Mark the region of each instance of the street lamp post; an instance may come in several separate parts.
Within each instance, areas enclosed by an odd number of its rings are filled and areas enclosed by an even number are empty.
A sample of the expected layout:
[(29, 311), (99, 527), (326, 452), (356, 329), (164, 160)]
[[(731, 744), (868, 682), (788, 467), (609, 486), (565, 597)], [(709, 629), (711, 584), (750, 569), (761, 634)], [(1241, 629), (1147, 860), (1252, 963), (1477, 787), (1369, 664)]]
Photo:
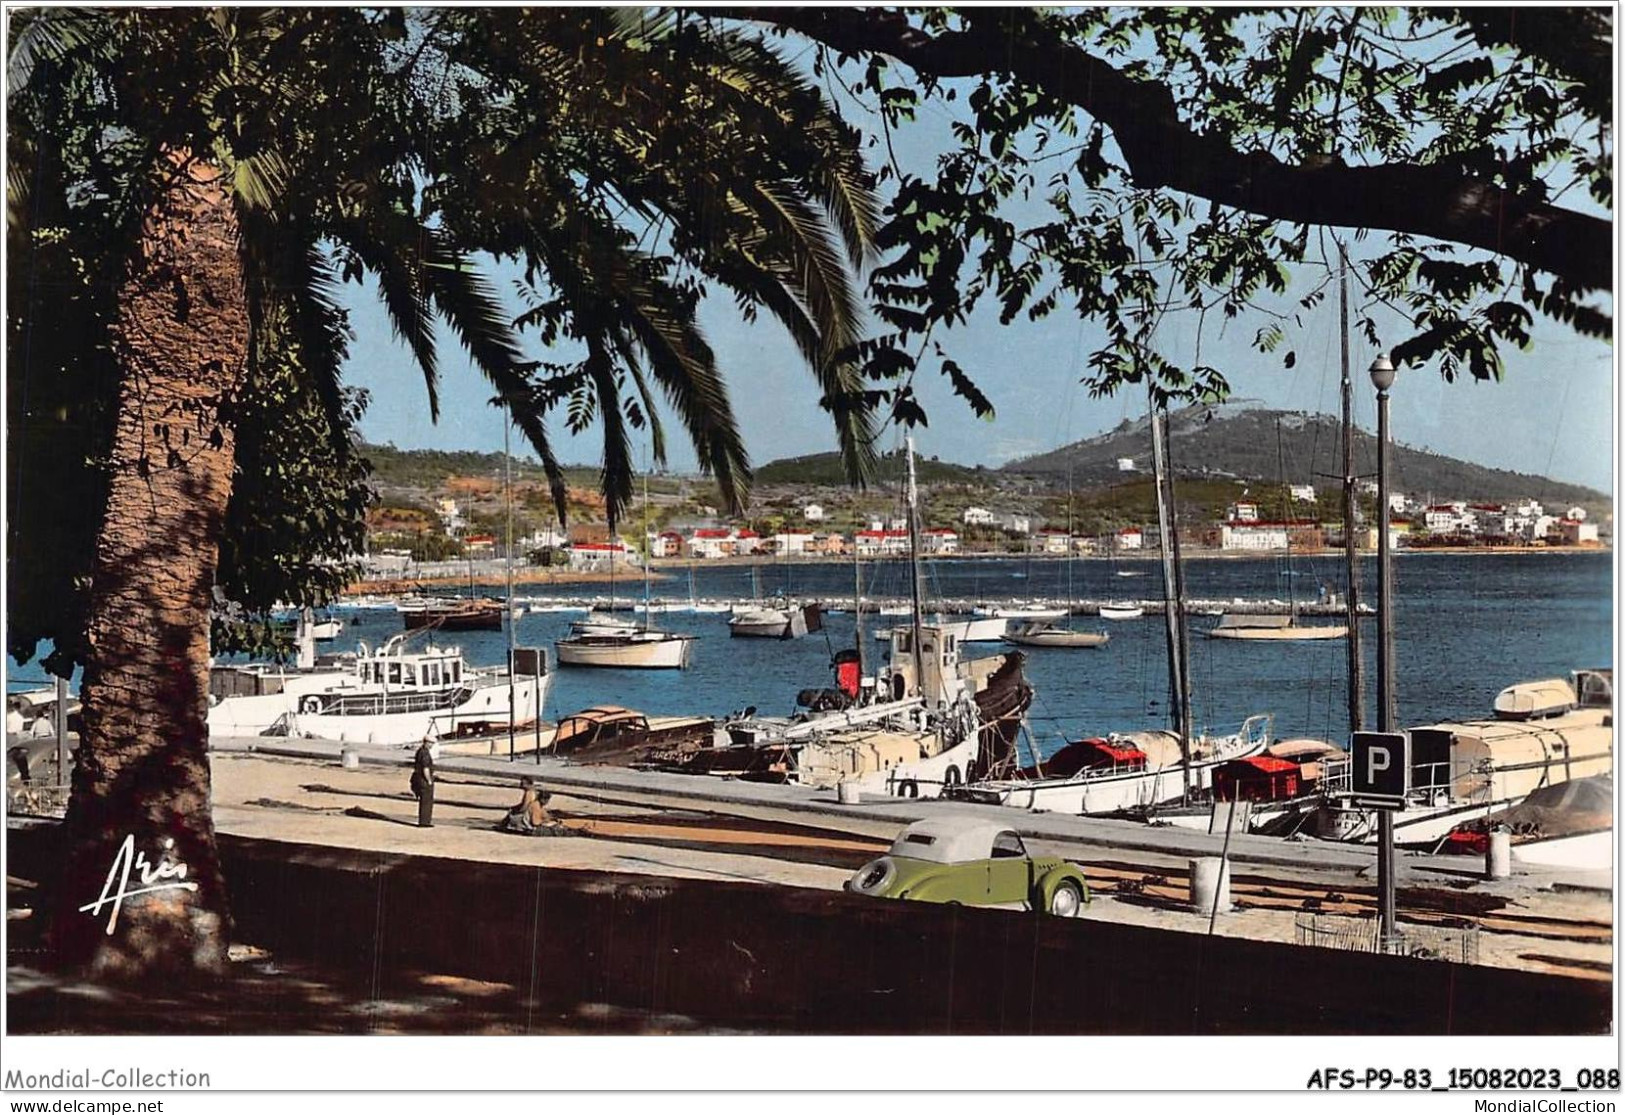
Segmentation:
[[(1388, 355), (1378, 355), (1368, 371), (1377, 392), (1378, 460), (1378, 593), (1377, 693), (1378, 731), (1386, 733), (1397, 731), (1397, 701), (1395, 689), (1392, 556), (1389, 521), (1389, 391), (1395, 381), (1396, 371)], [(1395, 876), (1393, 811), (1379, 810), (1378, 886), (1379, 934), (1384, 949), (1395, 936)]]

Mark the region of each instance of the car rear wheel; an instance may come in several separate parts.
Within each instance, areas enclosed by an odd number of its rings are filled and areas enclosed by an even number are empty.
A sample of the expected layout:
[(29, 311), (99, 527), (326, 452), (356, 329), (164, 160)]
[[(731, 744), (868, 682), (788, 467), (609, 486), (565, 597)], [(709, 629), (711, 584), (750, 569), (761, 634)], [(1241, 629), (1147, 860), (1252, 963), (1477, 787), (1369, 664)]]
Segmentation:
[(1082, 905), (1082, 891), (1075, 882), (1068, 880), (1061, 882), (1052, 893), (1049, 903), (1049, 912), (1056, 917), (1073, 918), (1078, 916)]

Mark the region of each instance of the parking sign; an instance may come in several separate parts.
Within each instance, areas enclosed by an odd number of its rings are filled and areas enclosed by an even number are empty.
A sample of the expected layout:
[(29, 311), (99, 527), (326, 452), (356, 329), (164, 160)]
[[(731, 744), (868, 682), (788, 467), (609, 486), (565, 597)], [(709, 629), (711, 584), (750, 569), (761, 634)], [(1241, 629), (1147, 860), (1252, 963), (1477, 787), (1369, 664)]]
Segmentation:
[(1358, 803), (1370, 808), (1396, 810), (1404, 809), (1405, 796), (1410, 787), (1411, 756), (1409, 734), (1404, 732), (1355, 732), (1351, 734), (1350, 751), (1352, 766), (1352, 791)]

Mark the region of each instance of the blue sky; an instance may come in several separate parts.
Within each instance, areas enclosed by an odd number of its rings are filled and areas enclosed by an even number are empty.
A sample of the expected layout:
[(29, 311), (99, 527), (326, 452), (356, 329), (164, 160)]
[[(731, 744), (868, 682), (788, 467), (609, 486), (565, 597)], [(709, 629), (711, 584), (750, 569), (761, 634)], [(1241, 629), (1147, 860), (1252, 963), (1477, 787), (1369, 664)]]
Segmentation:
[[(1613, 349), (1538, 318), (1529, 352), (1505, 351), (1507, 371), (1502, 383), (1445, 382), (1435, 368), (1404, 371), (1393, 393), (1393, 436), (1404, 444), (1495, 467), (1545, 475), (1613, 492)], [(996, 421), (978, 420), (927, 363), (914, 382), (931, 422), (915, 435), (921, 452), (961, 463), (995, 465), (1103, 432), (1146, 408), (1140, 391), (1097, 400), (1080, 384), (1086, 355), (1099, 339), (1099, 326), (1060, 311), (1044, 321), (1001, 327), (991, 309), (938, 339), (996, 405)], [(488, 403), (493, 392), (442, 328), (440, 420), (430, 425), (422, 380), (405, 347), (393, 338), (374, 290), (345, 287), (358, 340), (346, 369), (347, 380), (373, 394), (361, 431), (368, 440), (410, 448), (500, 450), (502, 418)], [(724, 296), (703, 307), (701, 319), (727, 381), (753, 462), (834, 449), (833, 431), (817, 403), (819, 391), (783, 330), (766, 317), (747, 325)], [(1239, 318), (1222, 331), (1211, 316), (1201, 341), (1203, 359), (1224, 369), (1236, 397), (1288, 410), (1338, 412), (1337, 299), (1329, 295), (1284, 345), (1298, 353), (1295, 369), (1283, 369), (1278, 355), (1259, 355), (1248, 343), (1262, 321)], [(933, 106), (918, 124), (895, 134), (900, 162), (910, 170), (924, 171), (937, 144), (945, 142), (947, 116)], [(1356, 423), (1373, 430), (1375, 401), (1364, 371), (1376, 352), (1359, 337), (1350, 342), (1356, 378)], [(600, 455), (596, 429), (572, 438), (558, 419), (550, 424), (561, 461), (596, 465)], [(1168, 318), (1155, 339), (1169, 358), (1189, 361), (1197, 339), (1193, 319)], [(696, 459), (667, 415), (670, 465), (680, 471), (694, 470)], [(498, 266), (491, 273), (515, 309), (515, 270)], [(861, 107), (846, 101), (842, 110), (861, 127), (872, 122)], [(1294, 299), (1323, 275), (1305, 272)], [(533, 338), (526, 338), (531, 356), (545, 357)], [(1394, 340), (1402, 337), (1397, 319), (1390, 320)]]

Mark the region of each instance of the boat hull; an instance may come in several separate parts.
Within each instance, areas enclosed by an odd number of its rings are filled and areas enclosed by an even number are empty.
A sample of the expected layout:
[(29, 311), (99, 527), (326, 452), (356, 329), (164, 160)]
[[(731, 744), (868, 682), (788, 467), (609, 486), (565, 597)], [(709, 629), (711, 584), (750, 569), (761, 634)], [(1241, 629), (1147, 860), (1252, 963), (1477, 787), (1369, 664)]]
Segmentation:
[(1253, 641), (1309, 641), (1347, 638), (1348, 628), (1342, 625), (1295, 625), (1278, 628), (1216, 628), (1206, 632), (1207, 638), (1222, 640)]
[[(509, 724), (530, 725), (541, 715), (552, 674), (539, 676), (519, 675), (513, 679), (514, 713), (510, 716), (507, 676), (493, 676), (466, 692), (466, 698), (444, 705), (425, 698), (422, 706), (400, 711), (367, 712), (367, 701), (374, 695), (348, 692), (344, 689), (296, 689), (281, 694), (224, 700), (209, 712), (209, 735), (223, 737), (271, 734), (388, 746), (414, 745), (427, 736), (444, 737), (505, 730)], [(347, 712), (323, 711), (343, 707)]]
[(558, 662), (562, 666), (638, 669), (681, 669), (687, 667), (692, 639), (675, 637), (648, 641), (559, 641), (555, 645)]
[(1107, 633), (1058, 631), (1030, 633), (1014, 632), (1003, 636), (1005, 642), (1028, 647), (1077, 649), (1103, 647), (1110, 641)]
[[(1014, 779), (984, 782), (967, 787), (961, 796), (970, 800), (1030, 810), (1083, 815), (1110, 814), (1128, 810), (1145, 809), (1178, 801), (1185, 792), (1182, 766), (1176, 763), (1151, 771), (1094, 774), (1064, 779)], [(1268, 744), (1267, 737), (1240, 741), (1190, 765), (1192, 791), (1210, 790), (1214, 769), (1224, 763), (1261, 754)]]
[(768, 609), (737, 614), (729, 623), (730, 634), (735, 637), (750, 637), (784, 639), (798, 637), (807, 633), (806, 619), (800, 609), (786, 610)]

